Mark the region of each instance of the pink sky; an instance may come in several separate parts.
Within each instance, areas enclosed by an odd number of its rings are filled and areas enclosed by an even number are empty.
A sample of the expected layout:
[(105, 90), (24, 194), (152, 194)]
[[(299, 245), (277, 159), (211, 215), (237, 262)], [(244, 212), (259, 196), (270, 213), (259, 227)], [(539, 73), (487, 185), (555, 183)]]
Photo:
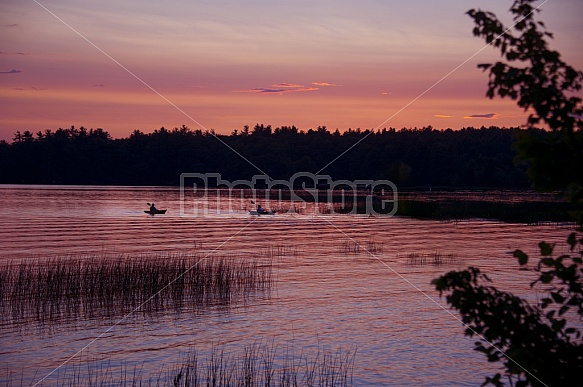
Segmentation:
[[(485, 46), (482, 40), (472, 36), (472, 20), (463, 13), (474, 7), (493, 11), (508, 23), (510, 0), (470, 1), (307, 1), (281, 2), (224, 0), (204, 3), (172, 0), (164, 2), (147, 1), (31, 0), (9, 0), (0, 2), (0, 139), (10, 140), (16, 130), (36, 131), (74, 125), (105, 129), (115, 137), (127, 137), (135, 128), (148, 133), (162, 126), (172, 128), (184, 124), (193, 129), (212, 129), (222, 134), (254, 124), (295, 125), (304, 130), (324, 125), (331, 129), (433, 126), (437, 128), (490, 125), (513, 126), (525, 123), (525, 114), (511, 101), (485, 98), (487, 78), (475, 65), (499, 59), (496, 51), (488, 47), (427, 92), (430, 87)], [(580, 48), (582, 3), (577, 0), (550, 0), (541, 7), (540, 17), (555, 36), (552, 47), (560, 51), (568, 63), (583, 69), (583, 54)]]

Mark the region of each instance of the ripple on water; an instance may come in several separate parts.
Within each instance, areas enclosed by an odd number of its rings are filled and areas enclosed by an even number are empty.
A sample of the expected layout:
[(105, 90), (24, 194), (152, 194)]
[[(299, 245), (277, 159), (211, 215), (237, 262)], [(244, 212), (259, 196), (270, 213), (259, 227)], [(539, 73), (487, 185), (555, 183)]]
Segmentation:
[[(56, 326), (42, 327), (31, 322), (3, 325), (0, 334), (0, 368), (22, 375), (25, 384), (49, 372), (102, 334), (75, 359), (74, 364), (92, 363), (97, 359), (110, 362), (111, 367), (140, 365), (143, 374), (155, 373), (194, 346), (204, 354), (220, 345), (235, 353), (258, 341), (272, 343), (282, 349), (317, 353), (318, 348), (355, 348), (354, 381), (356, 385), (476, 385), (497, 369), (472, 350), (474, 340), (464, 337), (462, 324), (448, 313), (445, 304), (432, 289), (430, 280), (447, 271), (474, 265), (492, 274), (495, 281), (511, 291), (525, 294), (530, 281), (517, 271), (509, 251), (519, 248), (535, 253), (538, 241), (563, 242), (569, 228), (549, 225), (529, 226), (483, 221), (453, 223), (397, 218), (296, 214), (283, 214), (272, 217), (250, 217), (242, 206), (206, 217), (180, 216), (180, 198), (178, 189), (69, 187), (1, 187), (0, 261), (61, 256), (99, 257), (105, 255), (130, 256), (197, 252), (210, 259), (224, 255), (255, 256), (273, 262), (277, 284), (269, 297), (252, 299), (246, 304), (223, 311), (166, 313), (150, 318), (138, 316), (65, 321)], [(454, 258), (444, 264), (413, 264), (406, 258), (411, 254), (444, 254)], [(143, 213), (145, 203), (153, 200), (169, 212), (164, 216), (150, 216)], [(347, 241), (362, 248), (348, 249)], [(0, 372), (0, 382), (4, 382), (7, 374)], [(372, 255), (366, 247), (376, 246)]]

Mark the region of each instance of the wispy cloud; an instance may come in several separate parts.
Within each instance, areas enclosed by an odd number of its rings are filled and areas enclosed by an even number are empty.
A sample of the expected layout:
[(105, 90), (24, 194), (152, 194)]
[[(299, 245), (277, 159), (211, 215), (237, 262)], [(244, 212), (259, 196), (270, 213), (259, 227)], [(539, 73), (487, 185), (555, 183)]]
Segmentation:
[(21, 73), (22, 71), (14, 69), (13, 69), (9, 71), (0, 71), (0, 74), (14, 74)]
[(12, 90), (21, 91), (29, 91), (27, 90), (41, 91), (48, 90), (44, 88), (40, 88), (31, 86), (31, 87), (24, 88), (22, 87), (18, 87), (12, 88)]
[(436, 114), (435, 116), (434, 114), (434, 117), (439, 118), (452, 118), (455, 116), (447, 115)]
[(325, 82), (312, 82), (311, 84), (315, 86), (324, 87), (335, 87), (342, 86), (336, 84)]
[(93, 87), (98, 88), (102, 88), (106, 86), (103, 84), (94, 84)]
[(300, 88), (304, 87), (304, 86), (297, 84), (288, 83), (284, 82), (285, 83), (280, 83), (272, 85), (272, 87), (285, 88)]
[(0, 51), (0, 55), (28, 55), (27, 53), (21, 52), (8, 52)]
[(498, 118), (498, 114), (496, 113), (489, 113), (485, 114), (475, 114), (463, 117), (466, 118), (477, 118), (490, 119), (494, 119)]
[(285, 83), (274, 84), (268, 88), (257, 88), (238, 90), (233, 91), (236, 92), (250, 93), (267, 94), (280, 94), (294, 92), (298, 92), (315, 91), (320, 89), (313, 87), (308, 87), (301, 85), (297, 84)]

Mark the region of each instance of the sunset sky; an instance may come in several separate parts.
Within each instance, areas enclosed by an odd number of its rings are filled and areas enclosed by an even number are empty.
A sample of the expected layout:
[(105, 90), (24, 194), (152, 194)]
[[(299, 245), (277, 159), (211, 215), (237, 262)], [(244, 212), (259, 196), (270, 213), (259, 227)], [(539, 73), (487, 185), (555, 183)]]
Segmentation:
[[(127, 137), (135, 128), (148, 133), (163, 126), (170, 129), (184, 124), (193, 129), (210, 129), (227, 134), (248, 124), (295, 125), (304, 130), (324, 125), (331, 129), (433, 126), (437, 128), (490, 125), (505, 126), (522, 125), (526, 116), (512, 101), (486, 98), (487, 75), (475, 66), (499, 59), (497, 51), (489, 46), (428, 91), (430, 87), (484, 47), (484, 41), (472, 35), (473, 22), (465, 13), (472, 7), (493, 11), (510, 26), (510, 0), (381, 1), (377, 0), (246, 1), (126, 0), (0, 0), (0, 139), (11, 140), (15, 131), (55, 129), (72, 125), (106, 129), (115, 137)], [(547, 0), (539, 16), (555, 36), (551, 46), (562, 53), (564, 61), (583, 70), (583, 53), (581, 49), (583, 3), (579, 0)]]

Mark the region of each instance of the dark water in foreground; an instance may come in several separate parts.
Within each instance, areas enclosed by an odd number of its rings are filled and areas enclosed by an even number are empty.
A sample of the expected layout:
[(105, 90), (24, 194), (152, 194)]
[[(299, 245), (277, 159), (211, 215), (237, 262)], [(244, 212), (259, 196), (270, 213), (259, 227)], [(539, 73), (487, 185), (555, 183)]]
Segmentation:
[[(283, 214), (270, 217), (249, 217), (247, 201), (223, 202), (213, 214), (180, 216), (180, 194), (177, 188), (139, 187), (44, 187), (0, 186), (0, 241), (0, 262), (61, 256), (94, 257), (105, 256), (144, 256), (195, 252), (211, 259), (232, 255), (270, 260), (274, 265), (275, 286), (268, 296), (259, 296), (227, 309), (160, 313), (156, 315), (106, 316), (82, 319), (64, 319), (43, 325), (35, 321), (3, 321), (0, 330), (0, 385), (12, 378), (13, 384), (34, 384), (84, 347), (85, 351), (70, 361), (70, 365), (91, 368), (97, 362), (106, 362), (111, 369), (139, 367), (143, 377), (159, 371), (195, 345), (200, 356), (218, 346), (235, 355), (253, 343), (262, 342), (308, 354), (319, 349), (356, 349), (353, 379), (355, 385), (433, 386), (446, 385), (478, 385), (497, 369), (472, 349), (474, 340), (463, 337), (463, 327), (433, 290), (430, 280), (447, 271), (474, 265), (488, 272), (496, 283), (513, 292), (528, 294), (530, 279), (517, 269), (510, 252), (517, 247), (533, 253), (539, 240), (562, 243), (570, 230), (568, 226), (545, 225), (531, 226), (476, 220), (456, 223), (354, 215), (316, 215), (308, 208), (298, 214)], [(162, 216), (149, 216), (143, 212), (151, 200), (169, 212)], [(432, 263), (434, 255), (447, 257), (440, 265)], [(44, 384), (56, 384), (55, 373)], [(413, 254), (427, 260), (413, 259)]]

